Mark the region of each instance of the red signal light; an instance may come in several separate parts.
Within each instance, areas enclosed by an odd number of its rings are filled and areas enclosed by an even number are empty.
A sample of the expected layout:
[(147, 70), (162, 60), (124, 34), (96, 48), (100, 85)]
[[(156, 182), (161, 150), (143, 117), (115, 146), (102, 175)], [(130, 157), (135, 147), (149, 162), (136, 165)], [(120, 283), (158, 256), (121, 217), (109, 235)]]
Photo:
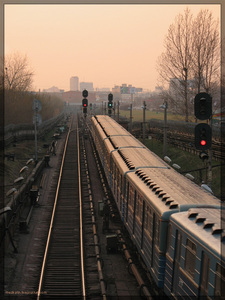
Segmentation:
[(84, 108), (85, 107), (88, 105), (84, 104)]
[(206, 145), (206, 141), (205, 140), (201, 140), (201, 142), (200, 142), (202, 146), (205, 146)]

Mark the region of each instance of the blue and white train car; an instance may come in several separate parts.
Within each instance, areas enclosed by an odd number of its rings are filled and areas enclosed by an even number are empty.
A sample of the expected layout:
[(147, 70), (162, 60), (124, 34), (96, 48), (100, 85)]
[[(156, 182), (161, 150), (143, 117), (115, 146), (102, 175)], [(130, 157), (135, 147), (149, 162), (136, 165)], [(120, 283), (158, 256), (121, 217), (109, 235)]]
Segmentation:
[(195, 184), (172, 168), (129, 133), (113, 119), (107, 116), (97, 116), (92, 118), (92, 135), (104, 169), (110, 187), (114, 196), (122, 220), (148, 269), (155, 281), (158, 287), (163, 288), (165, 275), (167, 242), (169, 237), (168, 230), (171, 216), (191, 208), (202, 208), (207, 207), (220, 208), (221, 203), (218, 199)]
[(171, 221), (169, 227), (169, 238), (167, 242), (168, 246), (166, 257), (166, 264), (164, 290), (168, 296), (172, 295), (180, 299), (195, 299), (205, 297), (205, 299), (220, 299), (225, 298), (225, 266), (224, 255), (225, 239), (224, 232), (222, 228), (222, 218), (223, 214), (220, 209), (204, 208), (192, 208), (185, 212), (178, 213), (171, 216)]

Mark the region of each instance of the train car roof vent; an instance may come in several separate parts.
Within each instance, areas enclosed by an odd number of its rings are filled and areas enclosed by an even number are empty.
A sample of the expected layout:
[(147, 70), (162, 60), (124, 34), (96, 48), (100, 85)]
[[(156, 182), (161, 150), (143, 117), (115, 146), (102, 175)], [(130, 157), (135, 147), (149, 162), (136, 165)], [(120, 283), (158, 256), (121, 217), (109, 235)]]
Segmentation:
[(188, 218), (195, 218), (198, 214), (199, 213), (193, 210), (190, 210), (188, 214)]
[(178, 203), (174, 202), (172, 202), (169, 207), (170, 209), (174, 209), (178, 207)]
[(143, 171), (139, 169), (140, 170), (136, 170), (135, 173), (135, 174), (139, 174), (138, 175), (142, 172), (143, 172)]
[(202, 223), (207, 219), (205, 217), (199, 216), (197, 217), (196, 218), (195, 224), (196, 223)]
[(162, 197), (162, 201), (165, 201), (170, 198), (168, 195), (166, 195)]
[(147, 185), (148, 185), (153, 182), (148, 176), (144, 181)]
[(156, 183), (152, 182), (154, 183), (150, 184), (150, 188), (152, 189), (155, 185), (156, 187)]
[(164, 192), (161, 193), (161, 191), (158, 196), (160, 198), (161, 198), (165, 195), (167, 194)]
[(144, 175), (142, 178), (143, 181), (147, 180), (145, 179), (150, 177), (147, 176), (149, 175)]
[(138, 175), (141, 179), (144, 175), (147, 175), (142, 171), (138, 173)]
[(203, 227), (204, 229), (211, 228), (214, 226), (214, 222), (205, 220), (204, 223)]
[(174, 200), (170, 198), (171, 199), (167, 199), (165, 203), (166, 205), (170, 205), (173, 201), (174, 203)]
[(212, 228), (212, 235), (219, 234), (223, 232), (223, 229), (218, 226), (219, 225), (214, 225)]
[(156, 193), (159, 188), (160, 190), (160, 187), (158, 186), (156, 186), (152, 188), (152, 191)]
[(156, 195), (159, 195), (160, 192), (162, 192), (162, 189), (157, 189), (155, 192)]

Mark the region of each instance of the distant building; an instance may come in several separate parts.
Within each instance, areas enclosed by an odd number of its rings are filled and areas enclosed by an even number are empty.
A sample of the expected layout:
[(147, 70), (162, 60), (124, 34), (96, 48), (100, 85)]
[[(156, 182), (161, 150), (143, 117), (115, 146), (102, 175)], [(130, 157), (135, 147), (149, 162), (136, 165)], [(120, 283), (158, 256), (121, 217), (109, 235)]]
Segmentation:
[(120, 87), (121, 86), (115, 85), (114, 86), (112, 89), (112, 93), (120, 93)]
[(110, 92), (110, 88), (96, 88), (96, 92)]
[[(80, 103), (80, 105), (82, 105), (82, 101), (83, 97), (82, 96), (82, 92), (80, 91), (67, 91), (69, 92), (64, 92), (62, 95), (62, 99), (64, 102), (71, 103)], [(89, 93), (88, 94), (88, 103), (95, 103), (96, 101), (96, 94), (95, 92), (91, 92)]]
[(93, 84), (93, 82), (80, 82), (80, 91), (82, 91), (86, 89), (88, 91), (94, 91)]
[(79, 89), (79, 78), (76, 76), (74, 76), (70, 78), (70, 91), (78, 91)]
[(64, 91), (65, 90), (61, 90), (57, 87), (54, 86), (48, 89), (43, 89), (43, 92), (46, 93), (60, 93)]

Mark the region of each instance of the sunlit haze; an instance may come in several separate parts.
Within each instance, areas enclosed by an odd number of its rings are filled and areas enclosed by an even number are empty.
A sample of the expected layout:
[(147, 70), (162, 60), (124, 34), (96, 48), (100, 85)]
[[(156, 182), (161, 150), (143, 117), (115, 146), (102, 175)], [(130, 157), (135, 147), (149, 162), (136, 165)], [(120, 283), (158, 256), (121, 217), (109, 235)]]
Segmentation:
[[(4, 35), (5, 55), (17, 52), (27, 56), (31, 67), (34, 71), (34, 82), (33, 86), (35, 91), (46, 89), (55, 86), (66, 91), (70, 90), (70, 78), (77, 75), (80, 81), (93, 82), (94, 88), (110, 88), (124, 83), (145, 89), (154, 90), (157, 85), (158, 74), (156, 68), (156, 60), (163, 51), (163, 44), (169, 25), (174, 22), (176, 15), (183, 13), (187, 5), (80, 5), (5, 5), (5, 31)], [(209, 9), (215, 18), (220, 20), (220, 5), (188, 5), (194, 16), (202, 9)]]

